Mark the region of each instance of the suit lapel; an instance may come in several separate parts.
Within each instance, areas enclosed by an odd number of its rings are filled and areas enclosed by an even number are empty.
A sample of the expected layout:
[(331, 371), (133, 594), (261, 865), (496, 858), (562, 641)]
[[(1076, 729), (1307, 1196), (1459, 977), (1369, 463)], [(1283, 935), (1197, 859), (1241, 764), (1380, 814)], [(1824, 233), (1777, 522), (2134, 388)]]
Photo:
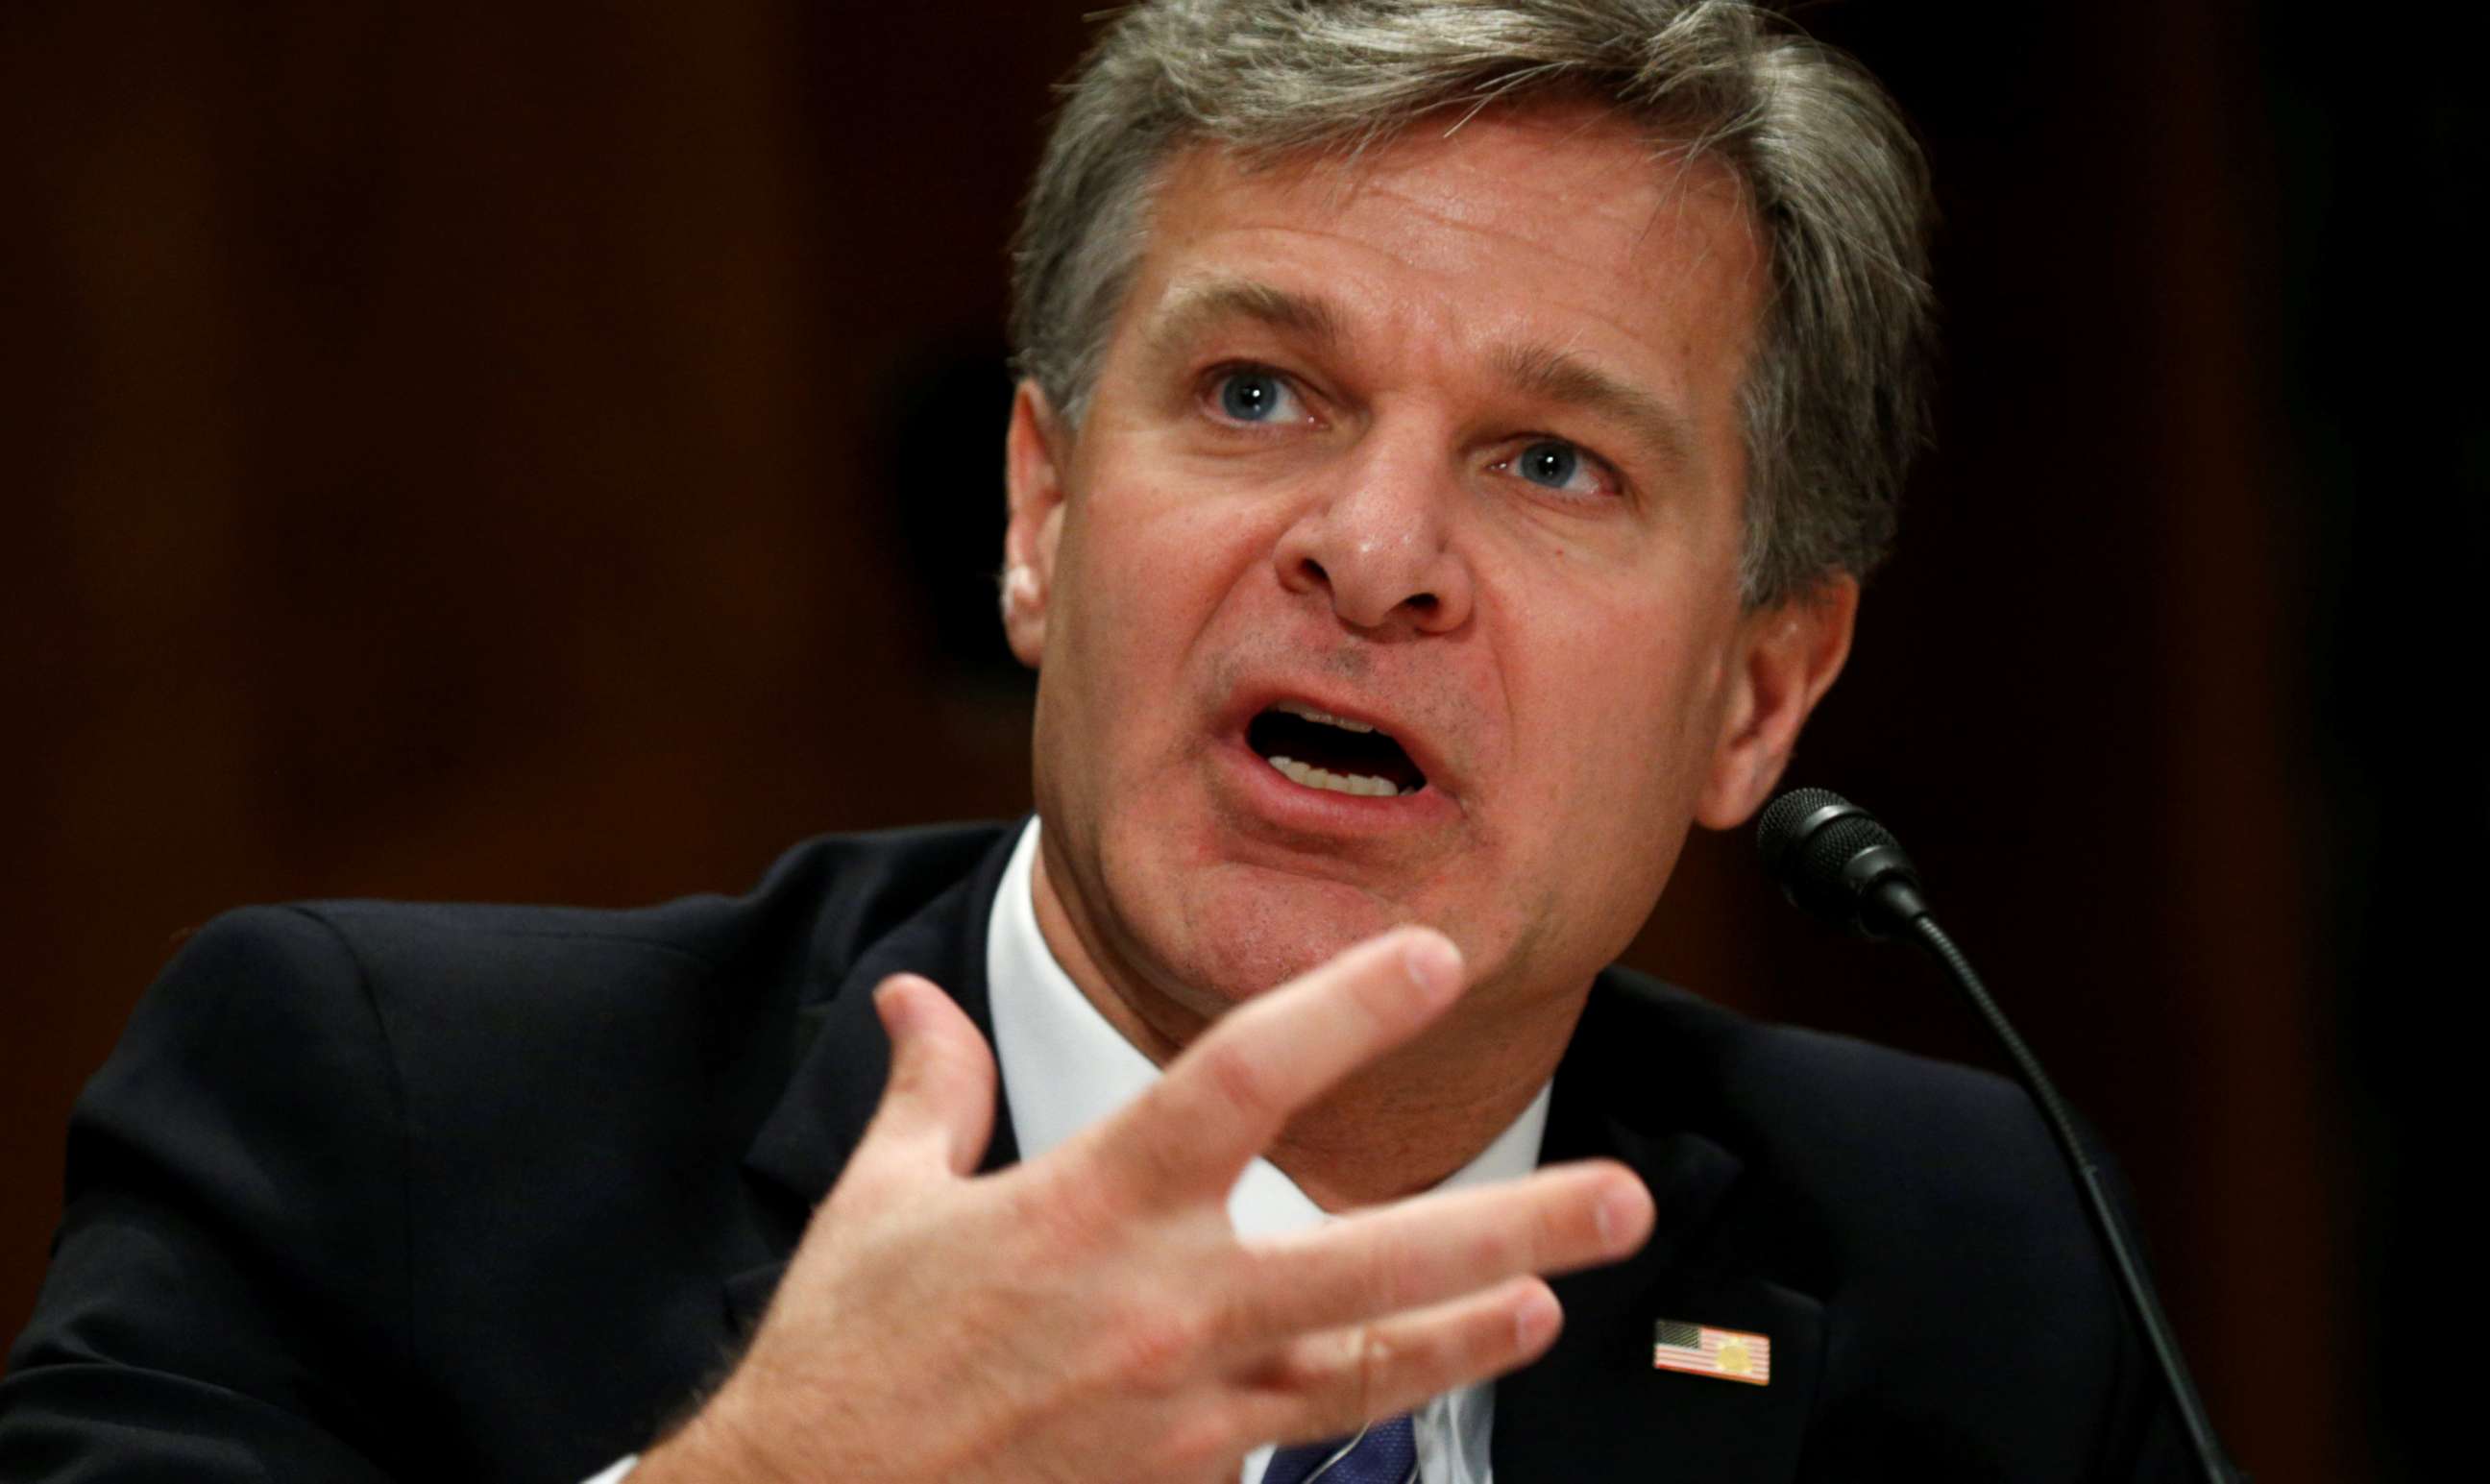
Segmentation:
[[(773, 1294), (810, 1211), (832, 1187), (870, 1120), (888, 1077), (889, 1044), (872, 1006), (872, 990), (883, 977), (902, 972), (922, 975), (951, 994), (991, 1047), (993, 1031), (986, 969), (986, 946), (992, 903), (1019, 832), (1013, 829), (964, 878), (865, 950), (842, 975), (827, 968), (797, 1013), (796, 1071), (744, 1158), (745, 1175), (765, 1211), (758, 1228), (761, 1254), (727, 1279), (725, 1296), (731, 1333), (744, 1335)], [(1017, 1162), (1016, 1139), (999, 1082), (994, 1132), (980, 1169), (990, 1171)]]
[[(1540, 1479), (1647, 1481), (1677, 1477), (1767, 1484), (1793, 1476), (1823, 1361), (1824, 1315), (1820, 1300), (1767, 1270), (1757, 1243), (1741, 1239), (1744, 1160), (1711, 1136), (1684, 1091), (1703, 1079), (1672, 1077), (1668, 1060), (1685, 1051), (1655, 1035), (1604, 984), (1557, 1074), (1545, 1149), (1546, 1162), (1595, 1156), (1618, 1158), (1636, 1170), (1654, 1195), (1658, 1215), (1652, 1239), (1627, 1262), (1554, 1281), (1567, 1321), (1551, 1352), (1496, 1385), (1491, 1452), (1496, 1477), (1523, 1484)], [(1654, 1325), (1663, 1319), (1762, 1334), (1772, 1341), (1770, 1383), (1759, 1385), (1653, 1367)]]

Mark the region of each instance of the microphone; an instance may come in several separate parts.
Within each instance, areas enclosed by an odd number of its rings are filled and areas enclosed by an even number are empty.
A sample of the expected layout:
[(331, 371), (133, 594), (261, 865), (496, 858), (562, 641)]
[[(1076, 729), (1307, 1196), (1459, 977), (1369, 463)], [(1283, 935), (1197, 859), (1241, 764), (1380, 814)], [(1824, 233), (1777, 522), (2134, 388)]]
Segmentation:
[(1757, 837), (1766, 869), (1780, 883), (1788, 898), (1811, 916), (1879, 941), (1927, 915), (1917, 871), (1893, 835), (1859, 807), (1828, 789), (1801, 788), (1788, 791), (1772, 801), (1761, 814)]
[(2018, 1080), (2032, 1098), (2077, 1186), (2082, 1205), (2107, 1256), (2131, 1319), (2143, 1333), (2207, 1479), (2222, 1484), (2244, 1480), (2225, 1456), (2132, 1241), (2104, 1189), (2099, 1167), (2076, 1134), (2071, 1116), (2039, 1062), (1987, 992), (1962, 952), (1941, 929), (1928, 909), (1918, 873), (1893, 834), (1861, 808), (1828, 789), (1803, 788), (1787, 791), (1765, 807), (1757, 825), (1757, 842), (1765, 866), (1792, 902), (1820, 919), (1878, 941), (1901, 933), (1936, 956), (2006, 1053)]

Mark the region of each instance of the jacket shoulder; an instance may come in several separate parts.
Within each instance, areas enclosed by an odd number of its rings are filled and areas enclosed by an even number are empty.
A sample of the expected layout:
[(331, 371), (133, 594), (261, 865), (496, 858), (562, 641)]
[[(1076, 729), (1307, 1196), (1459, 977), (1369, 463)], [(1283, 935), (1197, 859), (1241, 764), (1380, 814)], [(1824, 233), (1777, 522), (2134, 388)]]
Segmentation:
[(835, 980), (876, 939), (967, 876), (1002, 836), (1002, 827), (982, 824), (816, 838), (790, 850), (743, 895), (700, 895), (631, 910), (329, 899), (228, 911), (189, 936), (136, 1008), (119, 1045), (81, 1101), (89, 1114), (149, 1106), (159, 1088), (219, 1082), (232, 1088), (318, 1073), (329, 1061), (397, 1090), (399, 1100), (436, 1100), (433, 1110), (400, 1106), (398, 1115), (465, 1123), (478, 1086), (497, 1085), (522, 1107), (549, 1102), (540, 1073), (575, 1087), (589, 1067), (622, 1090), (642, 1073), (668, 1087), (709, 1082), (728, 1072), (741, 1045), (776, 1042), (809, 984)]
[[(2002, 1075), (1820, 1031), (1755, 1021), (1643, 975), (1616, 970), (1606, 975), (1584, 1019), (1604, 1051), (1609, 1087), (1648, 1091), (1623, 1093), (1619, 1115), (1659, 1131), (1660, 1124), (1698, 1134), (1735, 1152), (1789, 1214), (1839, 1250), (1827, 1256), (1840, 1268), (1878, 1259), (1916, 1265), (1942, 1251), (1966, 1258), (1976, 1245), (1985, 1266), (2029, 1265), (2032, 1277), (2093, 1268), (2090, 1229), (2041, 1116), (2019, 1085)], [(1646, 1060), (1632, 1077), (1619, 1062), (1620, 1052)]]
[[(874, 944), (970, 875), (1004, 835), (999, 827), (975, 825), (818, 838), (787, 852), (752, 889), (740, 895), (700, 895), (635, 910), (326, 901), (275, 910), (332, 935), (333, 960), (325, 978), (282, 977), (255, 993), (293, 1001), (275, 1013), (316, 1019), (349, 1000), (375, 1030), (381, 1058), (404, 1086), (408, 1117), (442, 1137), (493, 1138), (553, 1119), (590, 1136), (600, 1117), (628, 1124), (640, 1139), (680, 1138), (689, 1126), (719, 1119), (719, 1138), (738, 1138), (765, 1114), (791, 1071), (803, 1008), (834, 989)], [(708, 1118), (651, 1121), (644, 1110), (688, 1099)], [(242, 913), (228, 928), (265, 932), (271, 912)], [(165, 992), (191, 976), (168, 972)]]
[(1636, 1047), (1661, 1055), (1670, 1074), (1710, 1094), (1734, 1127), (1780, 1141), (1792, 1136), (1813, 1142), (1848, 1129), (1865, 1136), (1888, 1125), (1917, 1142), (1931, 1130), (1921, 1126), (1926, 1120), (1967, 1119), (1965, 1126), (1950, 1130), (1975, 1139), (2010, 1111), (2031, 1111), (2021, 1087), (2000, 1073), (1925, 1057), (1846, 1035), (1749, 1018), (1683, 989), (1628, 970), (1613, 969), (1604, 975), (1585, 1015), (1585, 1026), (1614, 1062), (1618, 1048)]
[[(169, 1478), (579, 1477), (630, 1446), (722, 1343), (717, 1279), (760, 1251), (740, 1162), (793, 1066), (807, 986), (834, 983), (876, 939), (969, 879), (1004, 835), (997, 826), (817, 839), (790, 851), (752, 890), (625, 911), (334, 901), (241, 908), (193, 932), (146, 995), (72, 1118), (65, 1211), (43, 1295), (0, 1383), (0, 1475), (59, 1440)], [(582, 1423), (526, 1433), (507, 1412), (529, 1405)], [(576, 1352), (598, 1361), (574, 1373), (540, 1359)]]
[[(738, 977), (795, 979), (811, 973), (842, 973), (866, 947), (970, 873), (1005, 834), (1006, 826), (975, 823), (815, 837), (785, 853), (751, 889), (740, 894), (703, 893), (632, 909), (463, 903), (411, 903), (350, 899), (304, 901), (284, 908), (329, 926), (366, 961), (424, 961), (431, 970), (524, 963), (536, 955), (654, 954), (713, 974), (732, 970)], [(266, 908), (234, 915), (241, 922), (267, 922)]]

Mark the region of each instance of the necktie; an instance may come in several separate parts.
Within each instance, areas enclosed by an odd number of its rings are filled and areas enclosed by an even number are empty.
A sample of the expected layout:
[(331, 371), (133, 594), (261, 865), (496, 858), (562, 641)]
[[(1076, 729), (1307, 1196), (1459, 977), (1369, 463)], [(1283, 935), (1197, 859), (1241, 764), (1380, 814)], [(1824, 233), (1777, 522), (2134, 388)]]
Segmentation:
[(1411, 1484), (1416, 1475), (1415, 1439), (1411, 1418), (1406, 1413), (1374, 1423), (1353, 1437), (1281, 1448), (1275, 1452), (1265, 1469), (1261, 1484)]

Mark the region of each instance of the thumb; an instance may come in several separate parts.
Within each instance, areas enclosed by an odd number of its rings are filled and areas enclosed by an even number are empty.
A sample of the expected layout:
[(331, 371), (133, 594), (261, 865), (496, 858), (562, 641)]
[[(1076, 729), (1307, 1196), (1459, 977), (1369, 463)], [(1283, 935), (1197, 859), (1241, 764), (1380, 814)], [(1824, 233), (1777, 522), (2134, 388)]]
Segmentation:
[(875, 1006), (892, 1045), (890, 1072), (882, 1102), (863, 1144), (920, 1149), (930, 1145), (953, 1175), (964, 1176), (973, 1171), (985, 1150), (993, 1126), (997, 1073), (993, 1056), (974, 1025), (953, 1001), (931, 981), (915, 975), (895, 975), (882, 981), (875, 990)]

